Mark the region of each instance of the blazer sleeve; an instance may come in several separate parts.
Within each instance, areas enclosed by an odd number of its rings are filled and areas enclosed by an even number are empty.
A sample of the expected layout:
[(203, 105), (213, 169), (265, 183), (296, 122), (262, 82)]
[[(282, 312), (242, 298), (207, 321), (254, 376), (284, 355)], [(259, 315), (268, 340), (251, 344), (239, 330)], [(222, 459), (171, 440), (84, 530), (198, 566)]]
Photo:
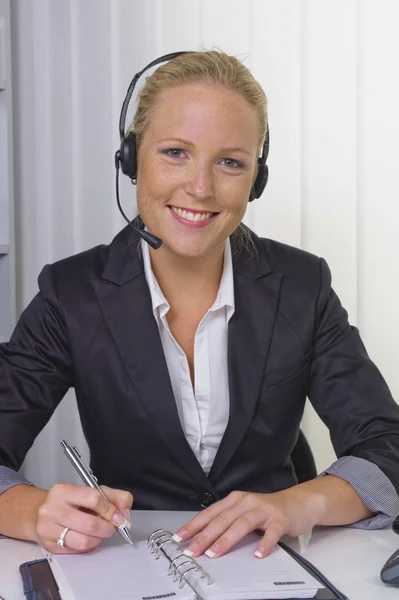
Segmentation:
[(332, 443), (338, 457), (347, 456), (356, 456), (376, 464), (399, 492), (399, 407), (393, 399), (386, 383), (376, 366), (368, 356), (357, 329), (349, 325), (346, 313), (331, 286), (331, 275), (325, 260), (320, 258), (320, 289), (316, 307), (313, 353), (308, 394), (310, 400), (317, 412), (329, 429)]
[(52, 267), (46, 265), (39, 277), (39, 292), (22, 314), (9, 342), (0, 345), (0, 465), (18, 470), (35, 439), (47, 422), (72, 383), (71, 356), (65, 322), (59, 305)]

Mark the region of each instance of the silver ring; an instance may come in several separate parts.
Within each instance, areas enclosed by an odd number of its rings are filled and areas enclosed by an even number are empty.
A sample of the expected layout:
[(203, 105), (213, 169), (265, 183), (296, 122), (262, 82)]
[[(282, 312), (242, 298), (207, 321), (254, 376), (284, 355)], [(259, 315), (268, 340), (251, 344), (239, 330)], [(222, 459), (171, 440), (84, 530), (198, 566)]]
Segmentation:
[(62, 531), (58, 539), (57, 540), (57, 544), (61, 546), (62, 547), (66, 547), (65, 544), (64, 540), (66, 535), (69, 530), (68, 526), (67, 528), (66, 526)]

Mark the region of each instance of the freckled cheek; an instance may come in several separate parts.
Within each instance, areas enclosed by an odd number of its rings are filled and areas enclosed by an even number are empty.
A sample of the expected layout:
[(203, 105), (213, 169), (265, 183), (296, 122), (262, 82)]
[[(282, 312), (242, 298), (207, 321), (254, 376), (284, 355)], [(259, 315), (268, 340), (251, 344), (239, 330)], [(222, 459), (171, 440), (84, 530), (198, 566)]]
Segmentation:
[(146, 207), (150, 208), (163, 202), (168, 202), (170, 197), (171, 189), (170, 183), (167, 178), (160, 177), (158, 173), (158, 176), (144, 178), (139, 181), (137, 190), (138, 194), (138, 203), (141, 210)]
[(140, 181), (143, 194), (148, 197), (149, 196), (156, 200), (160, 198), (168, 198), (175, 188), (178, 187), (181, 182), (181, 176), (175, 172), (169, 172), (171, 171), (162, 167), (157, 168), (153, 167), (145, 170)]
[(239, 216), (242, 218), (245, 213), (247, 207), (250, 190), (249, 190), (247, 185), (230, 185), (224, 186), (224, 190), (220, 189), (220, 193), (218, 195), (218, 203), (225, 211), (233, 214)]

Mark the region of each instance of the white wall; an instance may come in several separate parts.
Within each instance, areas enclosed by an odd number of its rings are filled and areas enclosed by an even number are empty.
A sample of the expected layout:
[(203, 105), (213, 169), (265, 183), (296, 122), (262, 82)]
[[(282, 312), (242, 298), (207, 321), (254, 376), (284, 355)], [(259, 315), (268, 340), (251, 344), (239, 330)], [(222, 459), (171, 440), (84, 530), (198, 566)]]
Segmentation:
[[(37, 289), (36, 276), (44, 264), (99, 243), (108, 242), (122, 225), (115, 206), (113, 156), (118, 144), (118, 117), (121, 103), (131, 77), (155, 56), (171, 51), (216, 46), (242, 57), (262, 84), (269, 98), (271, 137), (270, 182), (262, 198), (252, 205), (246, 221), (260, 234), (293, 244), (325, 257), (332, 268), (335, 287), (350, 315), (351, 321), (359, 326), (368, 349), (399, 399), (399, 372), (395, 360), (399, 353), (399, 322), (397, 311), (399, 263), (399, 180), (396, 174), (399, 162), (399, 82), (397, 74), (399, 3), (393, 0), (34, 0), (12, 0), (16, 192), (17, 294), (19, 311), (27, 304)], [(63, 436), (81, 444), (81, 434), (70, 393), (28, 456), (25, 472), (36, 482), (46, 486), (59, 479), (70, 479), (70, 469), (57, 446)], [(324, 427), (311, 411), (306, 412), (304, 427), (314, 448), (320, 469), (327, 466), (333, 456)], [(132, 187), (124, 181), (122, 189), (126, 211), (133, 207)], [(48, 468), (42, 473), (37, 458), (44, 451)]]

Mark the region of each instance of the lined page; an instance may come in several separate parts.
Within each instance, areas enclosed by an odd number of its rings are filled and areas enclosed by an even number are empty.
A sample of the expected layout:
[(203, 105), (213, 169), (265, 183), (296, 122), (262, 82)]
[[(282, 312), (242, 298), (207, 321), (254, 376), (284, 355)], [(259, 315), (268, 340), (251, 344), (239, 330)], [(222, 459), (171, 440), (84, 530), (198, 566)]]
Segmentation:
[(63, 600), (107, 600), (111, 599), (124, 600), (160, 600), (193, 600), (195, 596), (193, 590), (186, 584), (181, 590), (168, 574), (169, 562), (162, 554), (158, 561), (154, 559), (146, 545), (137, 544), (133, 546), (125, 544), (120, 546), (110, 547), (100, 547), (88, 554), (65, 555), (51, 555), (50, 560), (51, 567), (60, 589)]

